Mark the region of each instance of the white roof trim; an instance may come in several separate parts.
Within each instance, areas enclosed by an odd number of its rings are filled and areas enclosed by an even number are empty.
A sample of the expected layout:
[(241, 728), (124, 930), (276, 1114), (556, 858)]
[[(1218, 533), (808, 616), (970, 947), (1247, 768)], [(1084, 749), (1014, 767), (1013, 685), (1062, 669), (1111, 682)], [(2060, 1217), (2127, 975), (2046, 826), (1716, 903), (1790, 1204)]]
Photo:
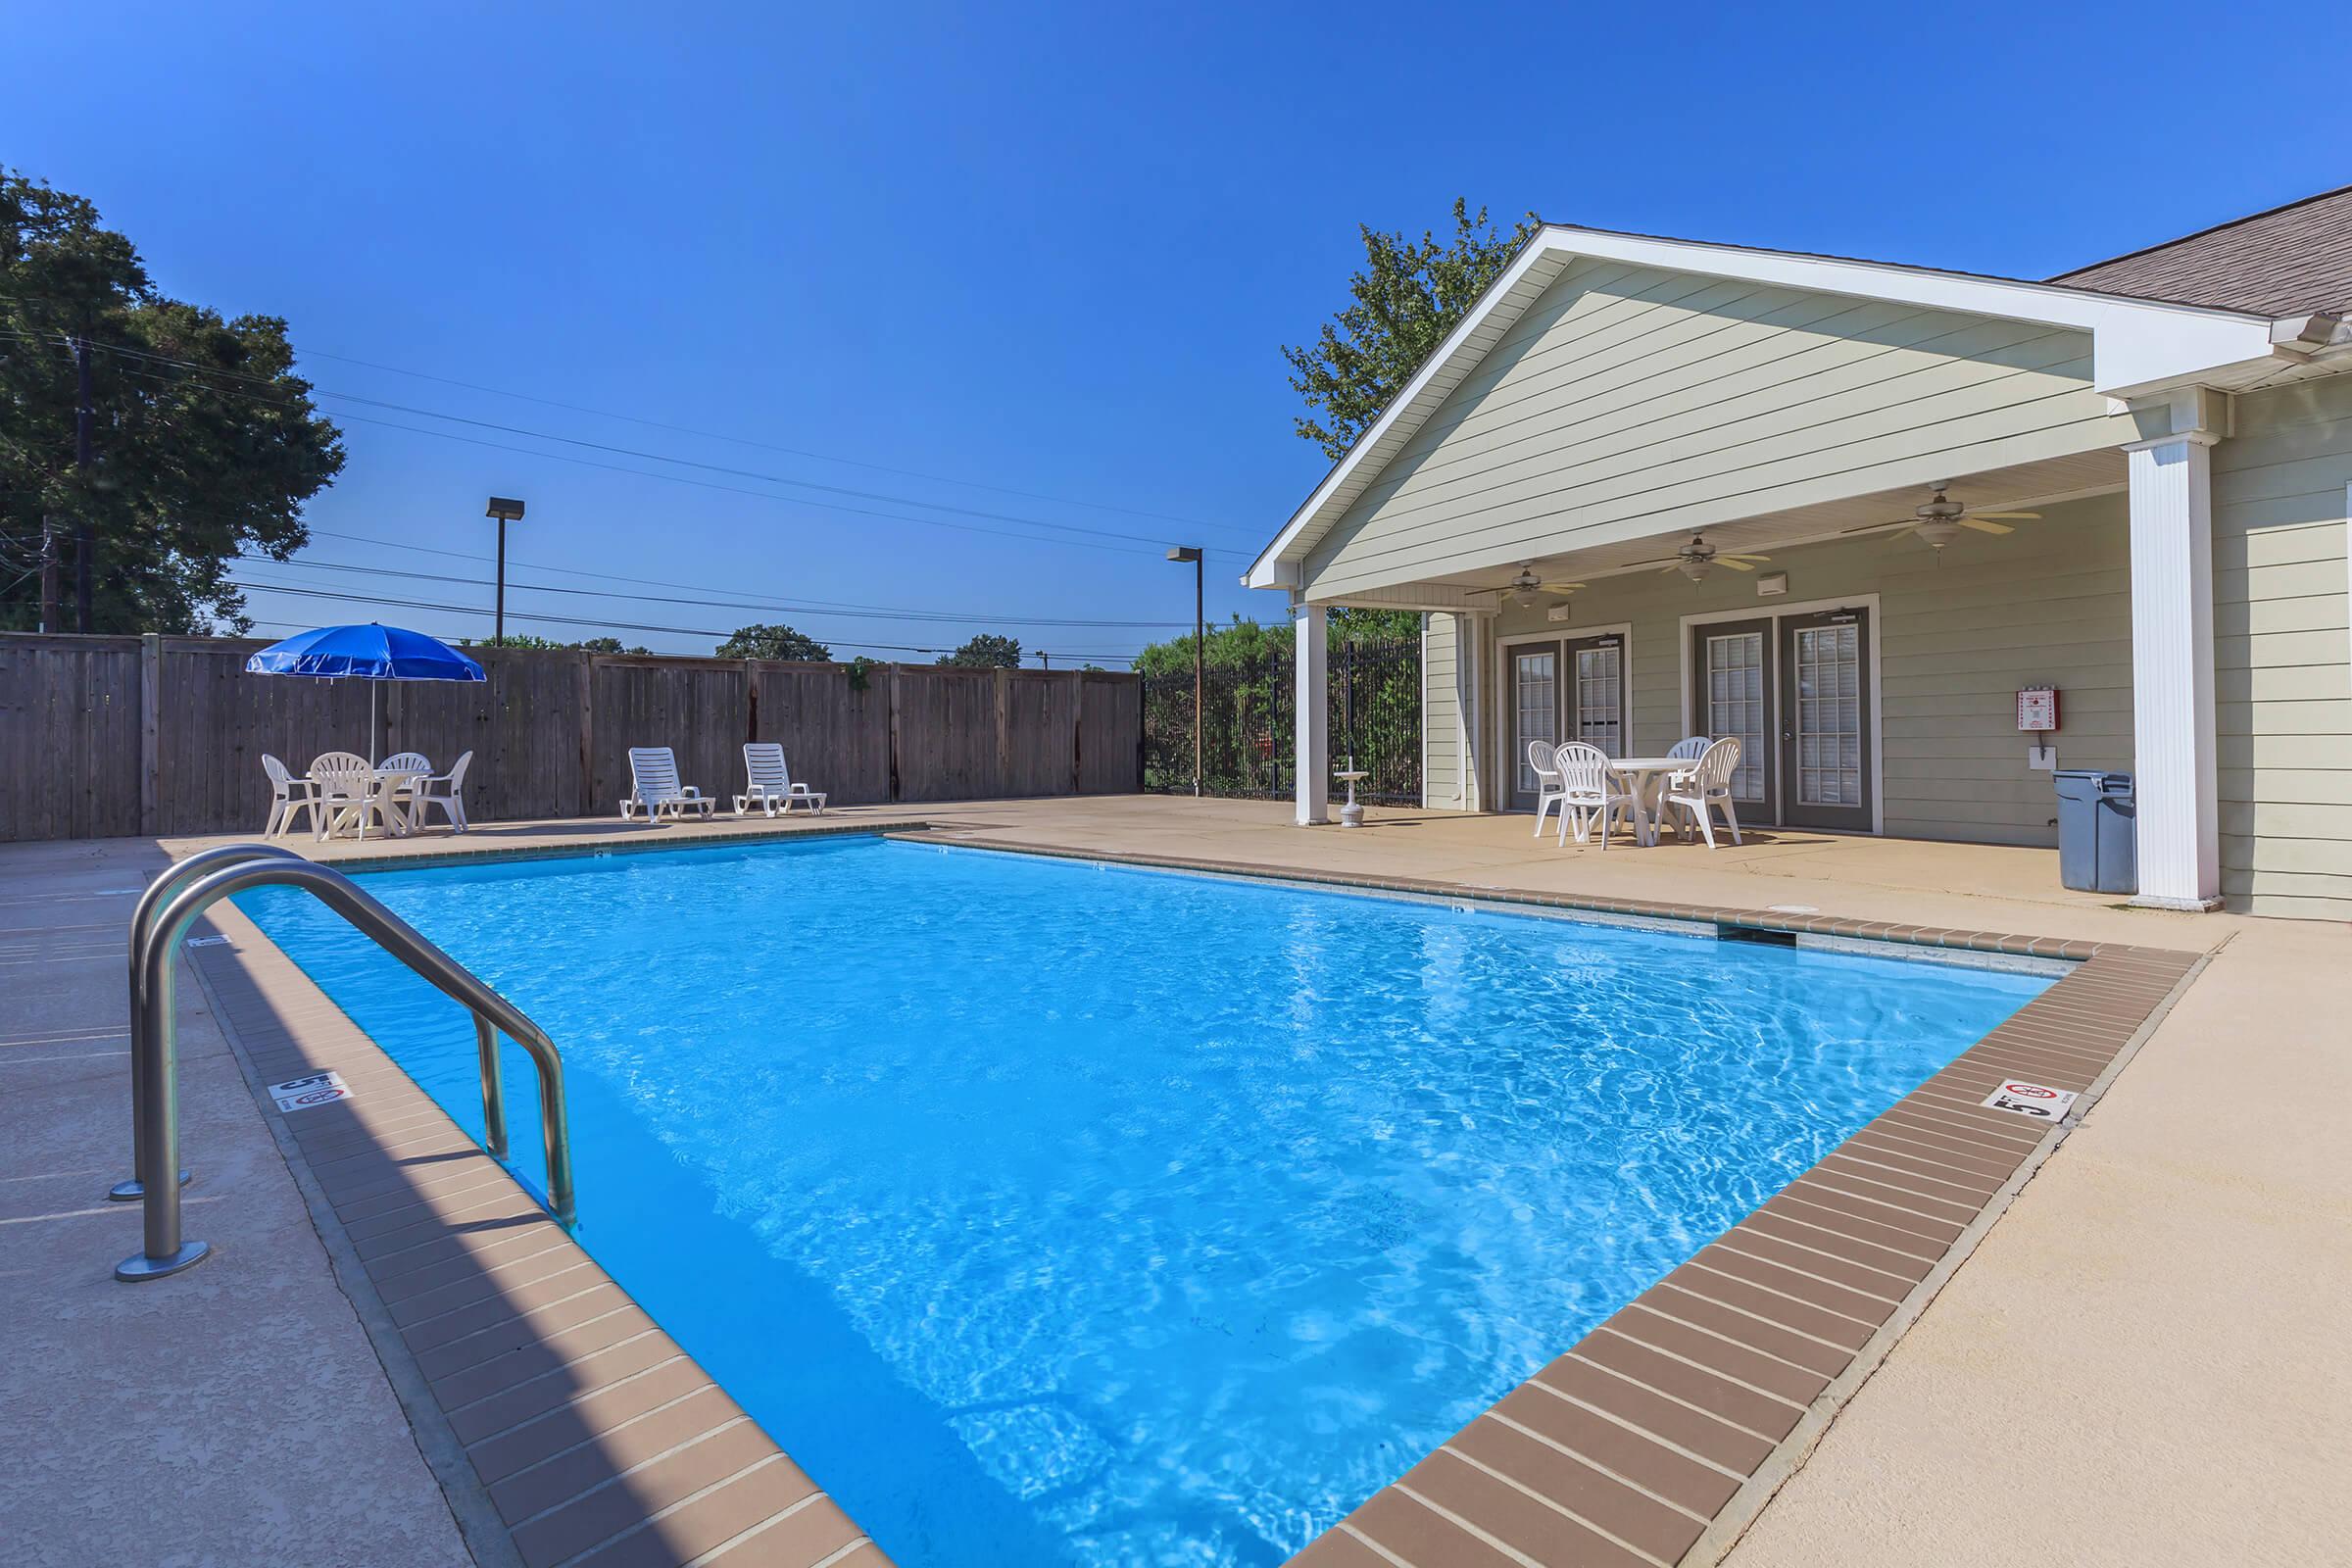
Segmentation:
[(2234, 365), (2273, 359), (2271, 321), (2263, 316), (2161, 303), (2045, 283), (2000, 279), (1917, 268), (1548, 225), (1532, 236), (1480, 300), (1317, 487), (1241, 579), (1249, 587), (1297, 587), (1299, 563), (1362, 487), (1349, 488), (1359, 469), (1384, 466), (1545, 288), (1579, 258), (1594, 258), (1657, 269), (2084, 330), (2093, 336), (2093, 386), (2112, 397), (2128, 397)]

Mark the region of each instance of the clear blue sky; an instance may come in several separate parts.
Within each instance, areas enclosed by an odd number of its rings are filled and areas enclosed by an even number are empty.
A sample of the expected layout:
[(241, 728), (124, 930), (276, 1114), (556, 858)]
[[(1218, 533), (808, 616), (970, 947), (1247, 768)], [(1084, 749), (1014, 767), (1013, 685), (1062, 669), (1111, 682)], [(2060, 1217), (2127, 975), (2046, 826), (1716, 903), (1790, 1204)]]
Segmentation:
[[(485, 495), (523, 496), (512, 581), (595, 587), (553, 566), (693, 585), (645, 593), (1010, 615), (1025, 647), (1114, 660), (1162, 634), (1141, 626), (1042, 626), (1037, 619), (1189, 620), (1190, 575), (1158, 559), (1165, 543), (1210, 544), (1209, 612), (1280, 617), (1281, 602), (1234, 579), (1326, 466), (1290, 426), (1298, 406), (1277, 352), (1340, 307), (1359, 223), (1417, 229), (1441, 221), (1453, 195), (1556, 220), (2037, 276), (2352, 180), (2352, 102), (2320, 64), (2343, 18), (2333, 6), (1746, 7), (1112, 6), (16, 6), (0, 57), (0, 159), (96, 200), (170, 292), (224, 310), (284, 315), (320, 389), (892, 498), (865, 500), (555, 444), (327, 397), (351, 452), (342, 481), (313, 504), (310, 559), (466, 576), (460, 584), (256, 566), (255, 578), (484, 608), (473, 615), (254, 594), (265, 628), (379, 617), (446, 635), (487, 631), (487, 566), (432, 551), (486, 554)], [(978, 625), (513, 592), (509, 608), (697, 628), (784, 619), (836, 644), (953, 645)], [(824, 456), (708, 439), (370, 368), (355, 359)], [(738, 488), (709, 488), (580, 466), (551, 453)], [(707, 651), (708, 637), (623, 632), (660, 650)], [(973, 513), (1139, 536), (1115, 541)], [(571, 637), (595, 630), (516, 619), (514, 628)], [(950, 476), (944, 484), (825, 458)]]

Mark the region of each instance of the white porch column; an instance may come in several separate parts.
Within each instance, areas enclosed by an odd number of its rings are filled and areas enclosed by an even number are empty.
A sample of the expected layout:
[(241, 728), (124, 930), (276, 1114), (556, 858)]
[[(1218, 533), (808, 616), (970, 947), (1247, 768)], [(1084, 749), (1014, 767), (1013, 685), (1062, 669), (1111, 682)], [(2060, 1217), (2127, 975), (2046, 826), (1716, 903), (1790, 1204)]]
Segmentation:
[(1293, 604), (1296, 643), (1295, 657), (1296, 821), (1298, 825), (1317, 825), (1329, 822), (1328, 682), (1327, 610), (1322, 606), (1300, 602)]
[(1455, 643), (1455, 701), (1461, 809), (1474, 812), (1483, 810), (1483, 770), (1481, 766), (1482, 671), (1481, 647), (1484, 624), (1480, 616), (1458, 612), (1453, 616)]
[(2216, 908), (2220, 899), (2212, 564), (2211, 451), (2228, 411), (2217, 394), (2201, 393), (2179, 399), (2167, 412), (2171, 433), (2128, 445), (2138, 879), (2137, 905), (2183, 909)]

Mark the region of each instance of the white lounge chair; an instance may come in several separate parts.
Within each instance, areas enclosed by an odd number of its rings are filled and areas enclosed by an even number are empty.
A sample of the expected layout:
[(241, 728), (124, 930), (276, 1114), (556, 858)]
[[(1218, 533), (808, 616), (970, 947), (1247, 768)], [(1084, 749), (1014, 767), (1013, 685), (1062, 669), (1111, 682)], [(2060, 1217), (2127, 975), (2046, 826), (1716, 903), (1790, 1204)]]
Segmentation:
[(1637, 801), (1612, 769), (1606, 753), (1589, 743), (1569, 741), (1555, 748), (1554, 766), (1562, 781), (1562, 817), (1557, 840), (1564, 848), (1572, 828), (1578, 843), (1589, 843), (1596, 827), (1599, 848), (1605, 852), (1611, 827), (1620, 818), (1633, 821)]
[(1678, 760), (1695, 760), (1701, 757), (1711, 743), (1710, 738), (1704, 735), (1693, 735), (1677, 742), (1668, 752), (1667, 757)]
[(307, 774), (316, 787), (319, 802), (316, 836), (321, 841), (349, 826), (355, 827), (359, 838), (364, 842), (370, 815), (389, 829), (395, 821), (387, 812), (396, 810), (379, 785), (375, 769), (365, 758), (346, 752), (329, 752), (313, 760)]
[(789, 812), (794, 804), (806, 805), (811, 813), (820, 815), (828, 796), (791, 779), (781, 745), (776, 743), (746, 743), (742, 749), (748, 775), (748, 792), (733, 797), (736, 815), (745, 815), (755, 804), (768, 816)]
[(681, 818), (688, 808), (697, 809), (708, 819), (717, 803), (702, 794), (698, 787), (681, 785), (672, 750), (667, 747), (651, 748), (631, 748), (628, 753), (632, 779), (632, 793), (620, 802), (620, 812), (624, 821), (632, 819), (633, 812), (643, 809), (650, 824), (658, 825), (665, 811), (672, 819)]
[(1664, 808), (1680, 811), (1686, 838), (1690, 824), (1694, 819), (1710, 850), (1716, 846), (1711, 811), (1720, 809), (1736, 846), (1742, 843), (1732, 793), (1732, 780), (1740, 757), (1740, 741), (1728, 737), (1711, 742), (1690, 771), (1671, 776), (1664, 793)]
[(271, 785), (272, 798), (265, 828), (265, 838), (275, 838), (282, 832), (291, 832), (296, 813), (308, 811), (312, 814), (312, 827), (317, 828), (318, 811), (321, 804), (317, 783), (310, 778), (294, 776), (282, 760), (270, 754), (263, 754), (261, 760)]
[(425, 824), (429, 808), (436, 805), (442, 808), (455, 832), (464, 833), (468, 826), (463, 800), (464, 781), (473, 754), (469, 749), (458, 759), (448, 773), (419, 779), (413, 787), (411, 797), (415, 826), (421, 827)]
[(1546, 813), (1563, 800), (1563, 785), (1554, 763), (1555, 745), (1538, 739), (1527, 742), (1527, 758), (1530, 768), (1536, 775), (1539, 791), (1538, 808), (1533, 836), (1540, 838), (1544, 830)]

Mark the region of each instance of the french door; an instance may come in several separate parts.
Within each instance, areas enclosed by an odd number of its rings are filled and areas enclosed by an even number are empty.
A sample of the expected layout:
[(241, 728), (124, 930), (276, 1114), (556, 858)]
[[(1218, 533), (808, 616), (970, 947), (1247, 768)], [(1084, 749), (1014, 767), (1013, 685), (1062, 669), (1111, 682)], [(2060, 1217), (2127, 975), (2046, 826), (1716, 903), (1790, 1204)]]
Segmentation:
[(1549, 746), (1568, 740), (1582, 740), (1612, 756), (1625, 755), (1627, 692), (1623, 638), (1613, 633), (1577, 639), (1512, 645), (1508, 651), (1512, 805), (1532, 809), (1538, 797), (1538, 783), (1527, 754), (1531, 740)]
[(1528, 755), (1531, 741), (1550, 746), (1559, 741), (1559, 679), (1560, 644), (1550, 643), (1516, 647), (1511, 652), (1511, 773), (1515, 806), (1531, 809), (1538, 799), (1539, 783)]
[(1781, 709), (1781, 771), (1787, 797), (1781, 820), (1792, 825), (1858, 831), (1872, 829), (1871, 766), (1874, 715), (1871, 710), (1867, 611), (1855, 609), (1782, 617), (1780, 642), (1784, 688)]
[(1773, 674), (1776, 646), (1773, 621), (1766, 619), (1707, 623), (1694, 628), (1692, 667), (1694, 674), (1691, 712), (1697, 732), (1712, 738), (1735, 738), (1740, 742), (1740, 760), (1732, 780), (1732, 796), (1742, 819), (1765, 823), (1778, 821), (1775, 757), (1777, 734)]
[(1856, 608), (1699, 624), (1691, 629), (1691, 713), (1695, 728), (1709, 736), (1739, 738), (1742, 750), (1731, 788), (1742, 821), (1854, 831), (1872, 831), (1875, 814), (1872, 789), (1875, 714), (1872, 708), (1868, 610)]

